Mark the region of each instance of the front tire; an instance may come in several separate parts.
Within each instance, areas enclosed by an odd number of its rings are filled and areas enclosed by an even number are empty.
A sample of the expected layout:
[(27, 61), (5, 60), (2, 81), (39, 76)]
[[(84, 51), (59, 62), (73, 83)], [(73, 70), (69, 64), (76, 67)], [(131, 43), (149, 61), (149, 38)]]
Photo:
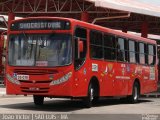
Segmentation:
[(129, 101), (129, 102), (133, 103), (137, 103), (139, 99), (140, 95), (140, 87), (138, 83), (136, 81), (133, 86), (132, 95), (128, 97)]
[(38, 106), (45, 104), (44, 103), (44, 96), (34, 95), (33, 96), (34, 104)]
[(88, 94), (86, 98), (84, 98), (84, 102), (86, 107), (88, 108), (92, 107), (92, 103), (94, 99), (95, 93), (94, 95), (95, 91), (95, 90), (92, 84), (90, 84), (88, 90)]

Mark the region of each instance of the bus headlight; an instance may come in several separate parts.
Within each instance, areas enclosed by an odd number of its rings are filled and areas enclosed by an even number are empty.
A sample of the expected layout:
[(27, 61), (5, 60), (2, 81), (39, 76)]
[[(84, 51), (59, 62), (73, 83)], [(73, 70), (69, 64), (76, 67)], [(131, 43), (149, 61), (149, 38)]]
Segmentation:
[(69, 80), (69, 79), (72, 75), (72, 72), (70, 72), (68, 73), (59, 79), (55, 80), (54, 80), (49, 84), (52, 85), (57, 85), (65, 82)]
[(9, 81), (14, 84), (20, 85), (20, 82), (17, 80), (16, 80), (8, 74), (6, 76)]

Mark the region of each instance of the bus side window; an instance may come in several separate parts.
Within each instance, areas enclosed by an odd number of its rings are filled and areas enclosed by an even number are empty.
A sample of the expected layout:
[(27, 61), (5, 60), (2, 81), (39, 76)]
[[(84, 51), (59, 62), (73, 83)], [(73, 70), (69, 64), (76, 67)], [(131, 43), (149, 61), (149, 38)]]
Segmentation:
[(156, 51), (155, 53), (156, 49), (155, 51), (155, 46), (151, 45), (148, 45), (148, 61), (149, 65), (154, 65), (156, 62)]
[(139, 43), (139, 60), (140, 64), (145, 64), (145, 53), (144, 55), (145, 52), (144, 47), (144, 43)]
[(132, 40), (129, 40), (129, 62), (132, 63), (136, 63), (136, 46), (135, 48), (136, 42)]
[(102, 33), (98, 31), (91, 31), (90, 34), (90, 54), (91, 58), (96, 59), (103, 59), (103, 45), (102, 47), (103, 42)]
[[(86, 57), (87, 51), (87, 30), (83, 28), (77, 27), (75, 30), (74, 41), (75, 45), (74, 43), (74, 53), (75, 65), (75, 69), (81, 68), (80, 67), (84, 62)], [(84, 50), (80, 51), (80, 47), (79, 45), (80, 41), (83, 47), (83, 49)]]
[(117, 40), (117, 60), (120, 61), (126, 61), (125, 47), (125, 39), (123, 38), (118, 37)]
[(116, 40), (114, 35), (110, 35), (106, 34), (104, 36), (104, 45), (103, 43), (104, 47), (104, 59), (107, 60), (115, 60), (116, 58), (116, 49), (115, 45), (116, 47), (115, 42)]

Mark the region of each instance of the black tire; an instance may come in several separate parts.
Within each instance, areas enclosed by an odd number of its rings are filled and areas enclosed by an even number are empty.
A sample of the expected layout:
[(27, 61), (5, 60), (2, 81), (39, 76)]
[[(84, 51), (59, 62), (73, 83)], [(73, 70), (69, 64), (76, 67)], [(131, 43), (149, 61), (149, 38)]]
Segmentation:
[(45, 104), (44, 103), (44, 96), (34, 95), (33, 96), (34, 104), (38, 106)]
[(137, 103), (139, 99), (140, 95), (140, 87), (138, 83), (139, 82), (135, 82), (133, 86), (132, 95), (128, 97), (129, 102), (135, 104), (133, 103)]
[(98, 103), (99, 101), (99, 96), (95, 96), (92, 102), (94, 104)]
[(88, 94), (86, 98), (84, 98), (84, 101), (85, 107), (89, 108), (92, 107), (92, 103), (95, 95), (93, 94), (95, 93), (94, 90), (95, 90), (92, 84), (90, 84), (88, 90)]

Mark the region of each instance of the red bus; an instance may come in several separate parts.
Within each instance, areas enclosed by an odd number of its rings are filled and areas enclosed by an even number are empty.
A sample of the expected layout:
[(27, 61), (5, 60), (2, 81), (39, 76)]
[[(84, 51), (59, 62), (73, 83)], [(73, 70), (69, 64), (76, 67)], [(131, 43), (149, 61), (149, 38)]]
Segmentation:
[(6, 33), (5, 29), (3, 29), (1, 30), (0, 28), (0, 35), (1, 33), (0, 38), (0, 59), (1, 57), (0, 62), (0, 84), (5, 84), (4, 81), (4, 74), (5, 68), (4, 70), (5, 66), (4, 68), (5, 64), (5, 53), (4, 55), (5, 51), (6, 47), (5, 49), (6, 45), (5, 47), (6, 39), (5, 40), (6, 36), (7, 31)]
[(33, 98), (35, 105), (42, 105), (44, 101), (44, 97), (48, 97), (52, 98), (57, 97), (78, 98), (82, 98), (87, 107), (91, 107), (92, 103), (98, 100), (99, 97), (126, 97), (129, 101), (133, 103), (137, 102), (141, 94), (152, 92), (157, 90), (158, 71), (157, 70), (157, 46), (155, 41), (131, 35), (84, 22), (68, 18), (50, 17), (38, 17), (34, 18), (27, 18), (16, 20), (11, 22), (9, 27), (8, 34), (7, 60), (6, 71), (6, 76), (7, 94), (26, 95), (33, 95)]

